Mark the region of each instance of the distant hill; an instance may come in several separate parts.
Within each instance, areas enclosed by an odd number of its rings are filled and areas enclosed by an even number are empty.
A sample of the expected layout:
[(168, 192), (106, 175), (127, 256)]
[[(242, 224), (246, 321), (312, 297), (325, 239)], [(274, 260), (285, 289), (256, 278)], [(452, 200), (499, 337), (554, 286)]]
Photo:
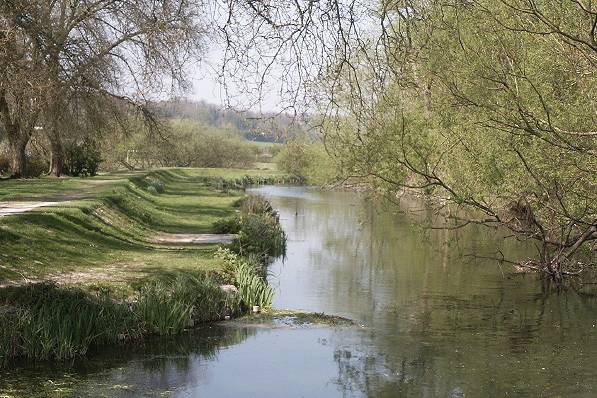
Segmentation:
[(209, 126), (224, 129), (233, 129), (238, 131), (249, 141), (284, 143), (288, 139), (302, 134), (306, 131), (305, 122), (286, 114), (269, 114), (261, 115), (251, 112), (239, 112), (202, 101), (194, 101), (183, 99), (175, 99), (177, 100), (162, 101), (153, 104), (155, 112), (162, 117), (171, 119), (178, 118), (195, 120)]

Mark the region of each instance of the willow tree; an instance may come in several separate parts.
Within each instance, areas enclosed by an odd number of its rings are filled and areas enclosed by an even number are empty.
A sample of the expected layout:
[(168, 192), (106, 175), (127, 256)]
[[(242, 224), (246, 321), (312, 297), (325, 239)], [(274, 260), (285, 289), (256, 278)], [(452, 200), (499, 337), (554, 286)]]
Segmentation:
[(291, 92), (312, 92), (323, 106), (314, 109), (326, 115), (322, 124), (327, 149), (343, 167), (347, 176), (366, 178), (372, 185), (392, 196), (407, 189), (429, 194), (438, 212), (451, 208), (452, 229), (473, 223), (509, 228), (519, 238), (537, 242), (538, 258), (517, 261), (519, 265), (540, 270), (558, 279), (564, 274), (579, 272), (584, 266), (575, 256), (581, 249), (594, 252), (597, 235), (597, 7), (592, 1), (532, 0), (397, 0), (371, 4), (359, 0), (299, 1), (289, 0), (275, 3), (256, 1), (241, 3), (245, 17), (223, 27), (232, 59), (240, 51), (238, 26), (251, 23), (252, 30), (245, 30), (246, 45), (265, 62), (231, 62), (236, 67), (252, 68), (265, 74), (277, 58), (279, 70), (287, 71), (287, 82), (307, 83)]
[[(36, 104), (38, 110), (36, 124), (49, 140), (52, 154), (51, 170), (54, 175), (61, 175), (64, 158), (63, 140), (74, 138), (82, 131), (93, 135), (112, 122), (112, 126), (118, 126), (118, 114), (127, 109), (135, 109), (147, 116), (145, 103), (149, 96), (183, 86), (185, 81), (185, 65), (199, 54), (204, 31), (201, 18), (202, 4), (199, 0), (58, 0), (54, 1), (34, 0), (4, 0), (0, 6), (0, 20), (3, 24), (4, 36), (13, 39), (2, 42), (4, 56), (10, 57), (11, 47), (18, 45), (22, 50), (21, 65), (14, 64), (10, 58), (3, 58), (2, 63), (13, 64), (18, 71), (29, 68), (40, 78), (41, 90), (23, 92), (19, 88), (23, 81), (2, 81), (7, 92), (24, 93), (22, 103)], [(24, 127), (20, 118), (30, 117), (31, 112), (11, 112), (15, 122)], [(20, 134), (20, 142), (27, 142), (30, 132), (23, 130)], [(21, 170), (13, 170), (13, 175), (21, 174)], [(34, 58), (40, 62), (31, 63)]]

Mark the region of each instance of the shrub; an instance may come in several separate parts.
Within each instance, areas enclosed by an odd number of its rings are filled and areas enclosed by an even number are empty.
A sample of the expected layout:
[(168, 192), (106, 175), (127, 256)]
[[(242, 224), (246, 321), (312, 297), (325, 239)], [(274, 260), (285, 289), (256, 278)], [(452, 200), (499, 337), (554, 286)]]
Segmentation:
[(7, 174), (10, 172), (11, 168), (11, 161), (10, 156), (6, 153), (0, 153), (0, 174)]
[(294, 141), (286, 142), (274, 159), (278, 169), (297, 177), (301, 180), (313, 184), (322, 185), (338, 179), (339, 170), (333, 158), (328, 155), (323, 144), (318, 142), (299, 141)]
[(279, 218), (278, 214), (267, 200), (263, 196), (257, 195), (249, 195), (238, 201), (235, 205), (241, 209), (241, 215), (234, 221), (229, 220), (214, 224), (214, 229), (220, 231), (234, 231), (240, 235), (233, 245), (234, 250), (241, 254), (252, 254), (272, 256), (276, 257), (285, 254), (286, 244), (286, 236), (279, 222)]
[(268, 214), (249, 214), (241, 216), (241, 228), (239, 232), (239, 236), (236, 242), (237, 249), (240, 253), (265, 255), (275, 257), (280, 256), (285, 254), (286, 244), (286, 237), (282, 228), (277, 219)]
[(25, 172), (24, 177), (30, 177), (28, 178), (38, 177), (42, 175), (48, 171), (49, 167), (49, 163), (45, 159), (40, 156), (27, 156), (27, 160)]
[(155, 178), (147, 177), (146, 180), (146, 188), (149, 192), (153, 193), (157, 193), (160, 194), (165, 192), (165, 187), (166, 189), (164, 182), (160, 180)]
[(95, 176), (102, 161), (101, 153), (96, 144), (92, 142), (87, 141), (73, 144), (66, 148), (65, 153), (65, 169), (66, 173), (72, 176)]
[(241, 228), (240, 221), (239, 217), (232, 217), (220, 219), (213, 223), (212, 228), (212, 232), (219, 234), (235, 234), (239, 233)]

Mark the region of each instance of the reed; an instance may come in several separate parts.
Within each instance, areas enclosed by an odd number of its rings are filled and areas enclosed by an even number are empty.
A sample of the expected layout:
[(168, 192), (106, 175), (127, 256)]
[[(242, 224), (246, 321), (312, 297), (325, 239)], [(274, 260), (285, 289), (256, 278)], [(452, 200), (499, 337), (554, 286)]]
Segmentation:
[(175, 299), (170, 288), (161, 282), (155, 282), (143, 288), (140, 293), (139, 301), (135, 307), (135, 311), (139, 318), (147, 327), (149, 331), (161, 335), (167, 335), (178, 334), (188, 326), (190, 321), (193, 309), (192, 305), (179, 300)]
[(250, 266), (245, 263), (242, 263), (237, 269), (235, 279), (241, 300), (247, 308), (251, 308), (254, 306), (259, 306), (264, 309), (271, 308), (275, 292), (273, 288), (267, 284), (267, 282), (254, 271)]
[(14, 307), (16, 312), (1, 317), (3, 321), (11, 322), (11, 332), (4, 331), (0, 349), (0, 357), (8, 358), (18, 356), (23, 356), (35, 359), (64, 359), (85, 354), (92, 345), (114, 342), (126, 336), (137, 336), (141, 333), (132, 315), (126, 307), (113, 302), (107, 298), (94, 296), (75, 288), (62, 288), (46, 282), (13, 289), (6, 293), (5, 302)]
[(85, 355), (91, 347), (137, 339), (148, 334), (169, 335), (177, 334), (196, 323), (218, 320), (241, 313), (241, 300), (239, 295), (233, 295), (223, 291), (215, 281), (205, 275), (180, 275), (169, 280), (148, 283), (141, 287), (137, 295), (137, 300), (130, 302), (114, 300), (106, 294), (94, 294), (79, 288), (62, 287), (54, 284), (43, 283), (0, 289), (0, 365), (6, 365), (11, 358), (22, 357), (39, 360), (52, 359), (60, 360)]
[(234, 282), (239, 291), (239, 296), (243, 309), (247, 310), (256, 305), (266, 309), (271, 307), (275, 293), (274, 289), (268, 285), (262, 274), (263, 266), (255, 257), (242, 257), (228, 249), (219, 248), (215, 255), (226, 263), (225, 272), (226, 276)]
[(240, 299), (222, 290), (217, 283), (207, 276), (200, 277), (182, 274), (170, 281), (157, 281), (146, 286), (141, 290), (139, 300), (135, 307), (135, 311), (140, 319), (152, 333), (163, 335), (178, 334), (186, 328), (196, 323), (219, 320), (227, 316), (232, 316), (240, 313)]

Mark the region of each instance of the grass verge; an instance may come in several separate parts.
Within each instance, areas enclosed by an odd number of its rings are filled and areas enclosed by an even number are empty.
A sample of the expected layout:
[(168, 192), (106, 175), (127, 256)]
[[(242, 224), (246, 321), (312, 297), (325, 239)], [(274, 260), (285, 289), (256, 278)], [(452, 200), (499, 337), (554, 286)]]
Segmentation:
[[(239, 314), (255, 305), (270, 307), (274, 291), (265, 283), (261, 258), (281, 254), (286, 241), (275, 214), (263, 199), (251, 199), (252, 209), (247, 208), (242, 189), (250, 184), (289, 182), (284, 176), (275, 173), (227, 170), (218, 175), (215, 169), (166, 169), (152, 172), (104, 177), (106, 181), (84, 191), (71, 191), (65, 188), (79, 186), (86, 182), (55, 180), (59, 187), (48, 191), (68, 201), (59, 204), (0, 219), (0, 241), (4, 247), (0, 259), (0, 298), (0, 322), (10, 327), (0, 329), (0, 362), (4, 364), (17, 357), (37, 359), (63, 359), (86, 354), (91, 347), (133, 340), (152, 334), (165, 335), (177, 334), (197, 323), (212, 321)], [(217, 245), (166, 247), (154, 243), (154, 237), (158, 232), (181, 233), (213, 232), (215, 221), (234, 218), (240, 236), (226, 256), (214, 256)], [(20, 188), (19, 197), (38, 197), (48, 184), (45, 179), (27, 181), (30, 189)], [(238, 292), (222, 290), (220, 284), (233, 283), (238, 286)], [(14, 198), (3, 186), (4, 197)]]

